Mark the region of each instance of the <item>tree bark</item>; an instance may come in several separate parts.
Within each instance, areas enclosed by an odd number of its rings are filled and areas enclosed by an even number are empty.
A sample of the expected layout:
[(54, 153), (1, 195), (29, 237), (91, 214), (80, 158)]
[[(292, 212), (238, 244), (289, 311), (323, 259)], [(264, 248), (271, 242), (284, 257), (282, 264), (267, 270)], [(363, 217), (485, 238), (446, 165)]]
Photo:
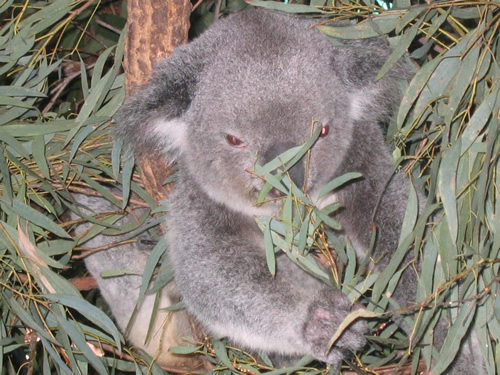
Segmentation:
[(126, 89), (129, 96), (137, 87), (147, 82), (151, 75), (154, 63), (171, 55), (176, 47), (187, 42), (190, 24), (189, 19), (191, 11), (191, 5), (188, 0), (128, 0), (127, 5), (128, 16), (127, 33), (128, 31), (124, 62), (126, 77)]
[[(191, 4), (189, 0), (128, 0), (127, 4), (128, 18), (124, 65), (126, 77), (126, 92), (129, 96), (140, 86), (148, 82), (151, 76), (154, 65), (157, 61), (170, 56), (176, 47), (187, 42), (190, 24)], [(160, 353), (148, 353), (163, 367), (174, 373), (194, 373), (207, 370), (205, 361), (198, 356), (177, 356), (168, 352), (168, 347), (187, 344), (181, 339), (193, 337), (192, 323), (186, 311), (174, 312), (172, 318), (165, 322), (164, 331), (160, 336), (164, 346)], [(138, 161), (141, 171), (141, 178), (145, 188), (152, 197), (158, 202), (167, 198), (171, 186), (162, 184), (171, 172), (163, 160), (145, 158)], [(175, 286), (170, 284), (167, 292), (170, 305), (176, 303), (178, 299)]]
[[(151, 76), (154, 65), (157, 61), (170, 56), (176, 47), (187, 42), (190, 24), (191, 4), (189, 0), (128, 0), (127, 5), (128, 18), (127, 27), (127, 36), (124, 60), (124, 65), (126, 77), (126, 90), (127, 96), (131, 94), (140, 86), (148, 82)], [(144, 159), (139, 161), (143, 183), (149, 194), (158, 202), (166, 199), (170, 187), (162, 184), (171, 172), (163, 160)]]

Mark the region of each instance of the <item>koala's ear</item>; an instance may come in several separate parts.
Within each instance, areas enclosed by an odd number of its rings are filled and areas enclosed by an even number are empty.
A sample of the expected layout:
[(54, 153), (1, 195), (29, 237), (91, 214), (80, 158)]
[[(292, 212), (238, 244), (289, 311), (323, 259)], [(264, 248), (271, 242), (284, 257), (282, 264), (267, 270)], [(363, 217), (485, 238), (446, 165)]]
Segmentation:
[(137, 154), (160, 152), (164, 153), (170, 162), (182, 149), (187, 129), (181, 118), (188, 108), (196, 91), (198, 80), (205, 64), (206, 58), (214, 42), (206, 38), (200, 38), (196, 41), (178, 48), (171, 57), (156, 64), (151, 81), (140, 88), (130, 97), (126, 100), (114, 118), (116, 125), (114, 133), (116, 138), (123, 141), (124, 145)]
[(413, 68), (407, 58), (401, 58), (382, 79), (376, 80), (378, 73), (392, 52), (386, 41), (381, 38), (372, 38), (368, 39), (342, 41), (342, 46), (336, 48), (333, 57), (333, 69), (347, 89), (350, 105), (351, 117), (357, 120), (362, 119), (372, 119), (378, 121), (386, 121), (401, 99), (400, 82), (408, 81), (412, 75)]

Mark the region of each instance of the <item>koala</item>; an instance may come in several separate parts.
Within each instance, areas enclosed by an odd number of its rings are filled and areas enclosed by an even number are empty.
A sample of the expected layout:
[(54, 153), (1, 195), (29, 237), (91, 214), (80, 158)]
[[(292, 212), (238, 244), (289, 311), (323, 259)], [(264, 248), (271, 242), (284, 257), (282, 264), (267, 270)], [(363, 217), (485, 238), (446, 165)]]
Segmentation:
[[(374, 78), (391, 51), (381, 38), (334, 43), (313, 27), (315, 21), (258, 9), (241, 11), (218, 22), (193, 42), (178, 48), (171, 57), (158, 63), (151, 80), (126, 101), (117, 114), (115, 135), (138, 155), (160, 155), (178, 167), (176, 187), (169, 198), (170, 210), (166, 222), (169, 260), (174, 270), (175, 283), (189, 312), (213, 335), (226, 338), (249, 349), (287, 356), (309, 355), (320, 361), (335, 365), (365, 347), (368, 324), (361, 318), (349, 326), (329, 350), (329, 341), (347, 315), (363, 306), (352, 302), (339, 290), (323, 284), (299, 268), (285, 256), (277, 256), (277, 272), (274, 277), (267, 269), (263, 235), (256, 223), (256, 217), (278, 215), (282, 204), (281, 199), (270, 199), (258, 204), (256, 199), (265, 182), (252, 172), (256, 163), (263, 165), (291, 147), (303, 144), (310, 136), (312, 123), (321, 127), (321, 134), (311, 150), (308, 160), (300, 160), (290, 172), (292, 180), (308, 194), (320, 208), (337, 201), (343, 208), (334, 216), (342, 225), (343, 234), (352, 243), (360, 260), (367, 256), (373, 227), (377, 228), (376, 242), (370, 257), (378, 260), (375, 266), (380, 269), (387, 265), (397, 245), (408, 197), (409, 181), (403, 174), (395, 173), (390, 150), (385, 144), (382, 123), (387, 121), (399, 100), (398, 81), (408, 79), (408, 66), (400, 61), (381, 81)], [(394, 296), (401, 305), (409, 305), (417, 288), (417, 275), (412, 267), (406, 267)], [(360, 172), (362, 177), (320, 199), (319, 192), (329, 181), (348, 172)], [(456, 370), (455, 374), (478, 373), (477, 362), (463, 361), (469, 369)], [(410, 253), (404, 262), (413, 261)]]

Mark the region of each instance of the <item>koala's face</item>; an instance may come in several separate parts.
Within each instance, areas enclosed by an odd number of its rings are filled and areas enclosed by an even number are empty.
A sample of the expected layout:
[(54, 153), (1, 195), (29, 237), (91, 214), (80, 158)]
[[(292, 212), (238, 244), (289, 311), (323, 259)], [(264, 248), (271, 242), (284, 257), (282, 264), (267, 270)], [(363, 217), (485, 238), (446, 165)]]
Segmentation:
[[(240, 66), (221, 71), (208, 71), (202, 78), (199, 90), (184, 120), (188, 123), (184, 149), (182, 156), (191, 174), (213, 199), (231, 208), (249, 215), (275, 214), (282, 201), (271, 195), (269, 201), (257, 206), (257, 197), (264, 184), (263, 180), (254, 173), (255, 163), (263, 165), (288, 149), (301, 145), (309, 139), (314, 127), (322, 127), (320, 137), (312, 148), (306, 174), (306, 163), (302, 160), (289, 172), (295, 184), (313, 196), (321, 187), (332, 179), (350, 141), (351, 124), (343, 105), (341, 93), (331, 89), (336, 85), (327, 85), (320, 75), (313, 72), (303, 71), (296, 67), (287, 67), (268, 65), (267, 69), (255, 61), (244, 69)], [(243, 75), (254, 79), (241, 80)], [(331, 100), (336, 95), (339, 100)]]

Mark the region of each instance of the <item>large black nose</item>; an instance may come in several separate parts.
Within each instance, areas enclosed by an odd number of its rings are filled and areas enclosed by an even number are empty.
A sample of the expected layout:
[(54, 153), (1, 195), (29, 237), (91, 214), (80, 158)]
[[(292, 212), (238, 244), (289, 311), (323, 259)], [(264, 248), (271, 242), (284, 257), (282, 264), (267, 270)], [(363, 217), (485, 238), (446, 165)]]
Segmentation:
[[(291, 148), (297, 145), (290, 143), (279, 143), (277, 144), (273, 144), (262, 156), (265, 163), (269, 162), (274, 159), (281, 154)], [(288, 170), (288, 172), (292, 180), (297, 187), (302, 188), (304, 184), (305, 172), (304, 163), (303, 159), (297, 162), (293, 167)]]

